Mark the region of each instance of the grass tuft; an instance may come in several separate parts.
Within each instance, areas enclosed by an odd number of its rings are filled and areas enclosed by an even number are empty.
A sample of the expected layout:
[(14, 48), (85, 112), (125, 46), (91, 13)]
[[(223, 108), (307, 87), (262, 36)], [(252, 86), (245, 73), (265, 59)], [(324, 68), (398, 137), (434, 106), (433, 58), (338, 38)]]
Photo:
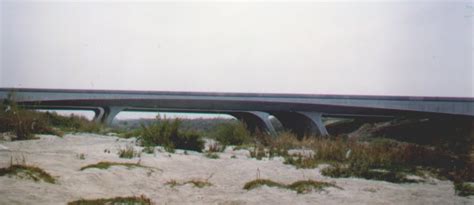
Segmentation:
[(333, 184), (335, 183), (324, 182), (312, 180), (303, 180), (297, 181), (291, 184), (287, 185), (281, 183), (266, 179), (258, 179), (248, 182), (244, 185), (243, 189), (250, 190), (261, 187), (262, 186), (274, 187), (287, 189), (295, 191), (299, 194), (301, 194), (308, 193), (312, 191), (323, 191), (325, 188), (330, 187), (334, 187), (339, 189), (343, 189)]
[(286, 186), (286, 185), (266, 179), (257, 179), (255, 180), (247, 182), (244, 186), (243, 189), (250, 190), (257, 188), (258, 188), (265, 185), (265, 186), (272, 187), (285, 188)]
[(455, 193), (460, 196), (469, 196), (474, 195), (474, 185), (466, 183), (460, 182), (456, 182), (458, 183), (454, 183)]
[(295, 191), (300, 194), (307, 193), (308, 193), (314, 190), (315, 191), (322, 191), (327, 187), (332, 187), (340, 189), (342, 189), (341, 187), (337, 186), (333, 183), (317, 181), (313, 180), (300, 180), (302, 181), (297, 181), (287, 186), (287, 188), (291, 189)]
[(217, 153), (213, 152), (209, 152), (211, 151), (207, 152), (203, 155), (206, 157), (210, 159), (219, 159), (219, 155)]
[(136, 157), (140, 157), (140, 152), (136, 151), (135, 150), (133, 146), (134, 145), (127, 145), (125, 148), (121, 149), (119, 149), (118, 154), (120, 158), (126, 158), (130, 159)]
[(148, 198), (142, 195), (139, 197), (134, 196), (132, 197), (119, 197), (104, 199), (93, 199), (87, 200), (83, 199), (75, 201), (69, 202), (68, 205), (153, 205), (152, 201)]
[(45, 182), (54, 184), (56, 181), (56, 179), (46, 172), (40, 168), (34, 166), (15, 164), (9, 167), (5, 168), (0, 168), (0, 176), (9, 175), (14, 175), (20, 178), (32, 179), (33, 180), (37, 182), (39, 181), (43, 181)]
[(165, 185), (167, 185), (173, 188), (173, 187), (178, 186), (182, 186), (187, 184), (191, 184), (194, 186), (192, 187), (201, 188), (208, 187), (214, 185), (207, 180), (208, 179), (204, 180), (198, 179), (194, 179), (192, 180), (181, 182), (176, 181), (178, 180), (171, 180), (165, 183)]
[(87, 165), (79, 169), (82, 171), (86, 169), (94, 168), (101, 169), (107, 169), (113, 166), (124, 166), (130, 169), (133, 168), (139, 167), (144, 168), (150, 168), (136, 163), (127, 163), (111, 162), (103, 161), (95, 164), (93, 164)]

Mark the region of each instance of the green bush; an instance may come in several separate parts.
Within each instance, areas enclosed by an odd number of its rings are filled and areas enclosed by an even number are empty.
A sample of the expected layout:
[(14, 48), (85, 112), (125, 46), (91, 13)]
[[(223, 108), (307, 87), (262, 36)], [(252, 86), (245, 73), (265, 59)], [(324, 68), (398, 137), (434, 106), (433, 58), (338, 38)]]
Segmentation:
[(231, 122), (221, 123), (220, 125), (216, 126), (214, 131), (212, 135), (214, 139), (215, 139), (223, 145), (225, 146), (230, 145), (241, 145), (246, 143), (250, 143), (252, 142), (252, 138), (246, 126), (243, 122), (237, 121), (235, 122)]
[(170, 152), (174, 152), (174, 149), (179, 149), (192, 150), (196, 151), (201, 152), (204, 147), (204, 142), (198, 134), (191, 132), (183, 132), (179, 130), (180, 124), (180, 120), (176, 119), (172, 121), (166, 119), (162, 120), (157, 119), (155, 122), (148, 125), (142, 125), (140, 139), (144, 147), (151, 146), (163, 146), (166, 150)]

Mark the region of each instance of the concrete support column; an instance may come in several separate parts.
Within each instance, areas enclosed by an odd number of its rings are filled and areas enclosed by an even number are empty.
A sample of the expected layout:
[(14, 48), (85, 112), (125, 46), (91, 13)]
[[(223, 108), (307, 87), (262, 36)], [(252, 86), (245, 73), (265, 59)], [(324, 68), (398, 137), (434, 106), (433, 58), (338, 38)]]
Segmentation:
[(110, 107), (103, 107), (104, 113), (100, 121), (106, 125), (111, 125), (113, 120), (117, 114), (125, 109), (125, 107), (117, 107), (114, 106)]
[(94, 112), (94, 116), (92, 121), (95, 122), (99, 123), (101, 122), (103, 117), (105, 113), (105, 112), (104, 108), (100, 107), (97, 107), (99, 108), (93, 110)]
[(312, 135), (327, 136), (329, 135), (322, 120), (322, 114), (317, 112), (309, 112), (304, 111), (300, 112), (278, 112), (272, 113), (282, 124), (285, 128), (296, 134), (300, 138), (308, 135)]
[(237, 112), (227, 113), (242, 121), (246, 124), (250, 132), (254, 133), (258, 130), (266, 133), (273, 136), (276, 136), (276, 132), (272, 124), (269, 119), (270, 114), (264, 112), (256, 111), (251, 111), (247, 112)]

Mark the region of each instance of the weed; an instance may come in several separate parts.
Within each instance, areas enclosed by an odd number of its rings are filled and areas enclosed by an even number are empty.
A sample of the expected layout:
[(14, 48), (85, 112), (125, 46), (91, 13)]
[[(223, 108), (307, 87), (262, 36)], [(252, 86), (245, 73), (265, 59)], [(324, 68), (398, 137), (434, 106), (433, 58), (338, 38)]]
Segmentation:
[(85, 154), (83, 153), (79, 153), (81, 154), (77, 154), (76, 157), (77, 158), (81, 160), (85, 160)]
[(55, 178), (51, 176), (51, 175), (40, 168), (34, 166), (15, 164), (13, 164), (6, 168), (0, 168), (0, 176), (9, 175), (13, 175), (17, 176), (21, 178), (31, 179), (35, 181), (41, 181), (41, 180), (45, 182), (54, 184), (56, 182)]
[(113, 166), (124, 166), (130, 169), (132, 168), (139, 167), (145, 168), (149, 168), (151, 167), (146, 167), (141, 165), (138, 163), (128, 163), (110, 162), (103, 161), (95, 164), (92, 164), (85, 166), (80, 169), (81, 171), (87, 169), (93, 168), (102, 169), (107, 169)]
[(147, 146), (141, 151), (148, 154), (153, 154), (155, 150), (153, 146)]
[(316, 191), (320, 191), (324, 190), (324, 188), (328, 187), (332, 187), (340, 189), (342, 189), (342, 188), (337, 186), (333, 183), (316, 181), (314, 180), (300, 180), (302, 181), (297, 181), (287, 186), (288, 189), (291, 189), (295, 191), (299, 194), (304, 193), (308, 193), (314, 190)]
[(123, 149), (119, 149), (118, 154), (120, 158), (129, 158), (140, 157), (140, 152), (136, 151), (135, 150), (133, 146), (134, 145), (128, 145)]
[(178, 180), (171, 180), (165, 183), (165, 185), (167, 185), (173, 188), (173, 187), (178, 186), (182, 186), (188, 184), (192, 184), (194, 188), (195, 187), (198, 188), (202, 188), (210, 186), (212, 186), (212, 183), (211, 183), (207, 180), (194, 179), (192, 180), (181, 182), (176, 181)]
[(264, 147), (260, 145), (256, 145), (253, 150), (250, 151), (250, 157), (255, 158), (258, 160), (260, 160), (268, 155), (267, 154), (267, 153)]
[(346, 177), (358, 177), (373, 180), (377, 180), (390, 182), (395, 183), (408, 183), (419, 182), (416, 180), (408, 179), (406, 173), (399, 171), (379, 170), (375, 169), (371, 169), (368, 167), (351, 165), (347, 166), (337, 164), (332, 166), (331, 166), (324, 169), (320, 172), (325, 176), (336, 177), (348, 178)]
[(210, 152), (220, 152), (224, 151), (225, 147), (226, 146), (223, 146), (216, 142), (214, 142), (210, 144), (207, 151)]
[(266, 179), (257, 179), (246, 183), (243, 188), (243, 189), (250, 190), (266, 185), (266, 186), (271, 187), (285, 188), (286, 186), (286, 185)]
[(463, 182), (455, 182), (454, 184), (455, 192), (457, 195), (462, 196), (469, 196), (474, 195), (474, 185)]
[(343, 189), (332, 183), (324, 182), (323, 182), (312, 180), (305, 180), (297, 181), (291, 184), (287, 185), (281, 183), (266, 179), (257, 179), (246, 183), (243, 188), (247, 190), (251, 190), (262, 186), (274, 187), (287, 189), (296, 191), (298, 194), (307, 193), (308, 193), (314, 190), (317, 191), (321, 191), (325, 189), (323, 188), (330, 187), (334, 187), (339, 189)]
[(107, 204), (114, 205), (126, 205), (124, 204), (131, 205), (153, 205), (152, 201), (148, 198), (142, 195), (139, 197), (134, 196), (132, 197), (119, 197), (104, 199), (93, 199), (87, 200), (83, 199), (75, 201), (69, 202), (68, 205), (103, 205)]
[(207, 152), (203, 155), (206, 157), (212, 159), (218, 159), (219, 157), (219, 155), (217, 153), (213, 152)]

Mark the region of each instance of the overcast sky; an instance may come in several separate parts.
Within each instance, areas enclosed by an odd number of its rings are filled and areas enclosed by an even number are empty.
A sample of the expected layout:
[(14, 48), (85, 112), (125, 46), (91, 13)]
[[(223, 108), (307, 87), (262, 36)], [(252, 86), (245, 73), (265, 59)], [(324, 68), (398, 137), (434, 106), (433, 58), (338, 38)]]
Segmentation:
[(74, 2), (34, 2), (1, 1), (1, 52), (0, 87), (64, 88), (184, 91), (253, 92), (288, 93), (394, 95), (447, 96), (474, 97), (473, 80), (473, 18), (474, 11), (472, 1), (456, 2), (369, 2), (335, 3), (307, 2), (302, 3), (278, 2), (241, 3), (221, 2), (208, 3), (170, 2), (123, 3)]

